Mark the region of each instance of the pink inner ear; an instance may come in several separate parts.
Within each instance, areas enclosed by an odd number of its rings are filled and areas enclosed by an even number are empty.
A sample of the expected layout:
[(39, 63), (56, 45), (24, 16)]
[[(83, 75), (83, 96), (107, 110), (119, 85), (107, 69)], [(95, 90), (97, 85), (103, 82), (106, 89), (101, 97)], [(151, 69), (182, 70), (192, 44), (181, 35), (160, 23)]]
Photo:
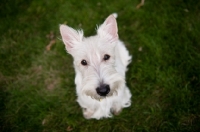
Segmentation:
[(110, 15), (100, 27), (98, 30), (98, 34), (103, 37), (106, 38), (107, 38), (108, 41), (112, 42), (118, 40), (118, 30), (116, 20), (114, 16), (112, 15)]
[(74, 34), (70, 32), (70, 28), (68, 26), (62, 25), (60, 27), (60, 31), (62, 38), (63, 41), (65, 45), (67, 50), (70, 50), (68, 49), (72, 48), (72, 43), (71, 43), (73, 36), (70, 34)]
[(63, 25), (60, 26), (60, 31), (62, 38), (63, 41), (66, 47), (67, 51), (70, 51), (71, 47), (72, 49), (76, 43), (81, 41), (83, 37), (83, 32), (81, 31), (77, 31), (70, 27)]
[(108, 31), (114, 38), (117, 37), (118, 37), (118, 30), (116, 20), (114, 16), (112, 15), (111, 15), (106, 19), (105, 23), (106, 21), (106, 25), (111, 25), (109, 27), (109, 31)]

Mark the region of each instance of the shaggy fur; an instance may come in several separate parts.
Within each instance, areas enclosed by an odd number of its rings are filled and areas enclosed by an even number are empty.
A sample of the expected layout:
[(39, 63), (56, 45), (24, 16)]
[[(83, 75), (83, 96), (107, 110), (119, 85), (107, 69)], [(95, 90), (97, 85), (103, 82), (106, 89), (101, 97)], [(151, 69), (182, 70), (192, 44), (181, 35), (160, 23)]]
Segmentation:
[[(99, 119), (103, 117), (110, 117), (114, 114), (118, 114), (123, 108), (131, 105), (130, 97), (131, 99), (131, 94), (125, 83), (125, 73), (127, 69), (127, 65), (131, 62), (131, 57), (128, 52), (124, 45), (118, 38), (118, 30), (116, 20), (114, 16), (110, 15), (105, 21), (97, 30), (97, 35), (85, 38), (82, 30), (77, 31), (72, 28), (65, 25), (60, 25), (60, 30), (63, 42), (64, 42), (67, 52), (73, 56), (74, 62), (73, 61), (76, 74), (75, 78), (76, 90), (78, 97), (77, 101), (82, 108), (84, 117), (88, 119), (92, 118)], [(98, 93), (96, 89), (103, 86), (101, 85), (107, 85), (109, 88), (109, 92), (105, 96)], [(104, 56), (109, 54), (109, 60), (108, 56)]]

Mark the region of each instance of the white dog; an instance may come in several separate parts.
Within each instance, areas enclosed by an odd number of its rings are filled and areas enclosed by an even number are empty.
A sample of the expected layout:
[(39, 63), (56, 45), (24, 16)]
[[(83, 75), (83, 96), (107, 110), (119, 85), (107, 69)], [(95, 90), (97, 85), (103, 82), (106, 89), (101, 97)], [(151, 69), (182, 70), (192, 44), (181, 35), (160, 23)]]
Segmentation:
[(74, 62), (74, 66), (76, 74), (75, 81), (76, 86), (76, 90), (78, 97), (77, 101), (82, 108), (84, 117), (88, 119), (92, 118), (99, 119), (103, 117), (110, 117), (114, 114), (118, 114), (124, 107), (129, 107), (131, 104), (130, 97), (131, 99), (131, 94), (125, 83), (125, 73), (127, 69), (127, 65), (131, 62), (131, 57), (128, 52), (124, 45), (118, 38), (118, 30), (116, 20), (114, 16), (110, 15), (105, 21), (97, 30), (97, 35), (85, 38), (82, 30), (75, 30), (72, 28), (65, 25), (60, 25), (60, 30), (63, 42), (64, 42), (67, 52), (73, 56)]

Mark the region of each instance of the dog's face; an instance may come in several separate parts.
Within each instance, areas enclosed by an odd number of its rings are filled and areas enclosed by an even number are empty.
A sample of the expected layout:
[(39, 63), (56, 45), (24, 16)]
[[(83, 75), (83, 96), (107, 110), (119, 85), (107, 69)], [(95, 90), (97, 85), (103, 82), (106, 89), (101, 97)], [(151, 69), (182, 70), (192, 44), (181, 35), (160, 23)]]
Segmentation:
[(75, 84), (80, 85), (81, 89), (80, 89), (82, 93), (92, 97), (93, 98), (98, 100), (105, 97), (111, 96), (117, 93), (118, 87), (119, 89), (123, 83), (124, 85), (124, 78), (117, 72), (115, 68), (117, 61), (115, 54), (115, 47), (118, 41), (117, 26), (115, 18), (113, 16), (109, 16), (102, 25), (98, 28), (96, 36), (85, 38), (83, 36), (83, 31), (77, 31), (67, 26), (61, 25), (60, 28), (62, 39), (65, 44), (67, 51), (73, 56), (74, 60), (74, 64), (76, 72), (80, 77), (77, 83)]

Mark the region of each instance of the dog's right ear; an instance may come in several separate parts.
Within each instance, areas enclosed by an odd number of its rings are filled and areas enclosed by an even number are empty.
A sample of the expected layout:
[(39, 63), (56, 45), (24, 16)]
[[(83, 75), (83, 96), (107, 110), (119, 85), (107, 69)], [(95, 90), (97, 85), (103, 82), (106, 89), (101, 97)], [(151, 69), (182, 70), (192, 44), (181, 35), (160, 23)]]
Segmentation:
[(77, 30), (77, 31), (72, 28), (65, 25), (60, 25), (60, 32), (62, 37), (62, 41), (64, 42), (66, 49), (70, 54), (71, 52), (71, 51), (76, 45), (80, 44), (81, 40), (82, 42), (83, 36), (83, 31), (81, 30)]
[(106, 40), (108, 40), (106, 41), (113, 43), (111, 42), (116, 42), (118, 39), (118, 32), (117, 23), (115, 17), (112, 15), (111, 15), (107, 18), (106, 19), (102, 25), (101, 24), (97, 31), (98, 35), (102, 38)]

